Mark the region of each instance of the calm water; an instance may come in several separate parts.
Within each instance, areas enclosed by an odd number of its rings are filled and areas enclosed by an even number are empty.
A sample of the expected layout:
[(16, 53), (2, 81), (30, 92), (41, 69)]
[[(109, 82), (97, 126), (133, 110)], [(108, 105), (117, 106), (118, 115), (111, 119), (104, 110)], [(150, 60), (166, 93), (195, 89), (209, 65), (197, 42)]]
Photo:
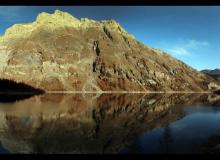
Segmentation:
[(22, 97), (22, 96), (11, 97), (12, 102), (10, 102), (10, 96), (7, 95), (7, 102), (2, 94), (0, 101), (0, 154), (17, 153), (111, 153), (115, 154), (144, 153), (220, 153), (220, 96), (216, 95), (202, 94), (104, 94), (100, 95), (94, 94), (45, 94), (43, 95)]

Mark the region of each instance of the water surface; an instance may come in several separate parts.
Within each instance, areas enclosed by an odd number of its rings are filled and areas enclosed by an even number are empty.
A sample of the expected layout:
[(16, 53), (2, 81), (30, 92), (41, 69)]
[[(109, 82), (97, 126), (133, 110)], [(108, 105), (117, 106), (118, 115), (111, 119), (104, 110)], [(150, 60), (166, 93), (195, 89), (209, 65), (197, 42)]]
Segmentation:
[(0, 106), (0, 153), (76, 153), (110, 153), (114, 154), (145, 153), (219, 153), (220, 144), (220, 98), (218, 95), (202, 94), (101, 94), (45, 94), (19, 99), (15, 102), (6, 101), (1, 101)]

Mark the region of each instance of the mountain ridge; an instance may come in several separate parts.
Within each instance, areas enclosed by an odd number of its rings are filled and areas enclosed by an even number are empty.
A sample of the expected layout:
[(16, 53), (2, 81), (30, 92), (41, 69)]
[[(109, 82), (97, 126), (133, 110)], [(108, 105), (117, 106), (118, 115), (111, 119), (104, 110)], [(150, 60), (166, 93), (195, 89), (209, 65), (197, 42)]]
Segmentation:
[(95, 91), (99, 92), (104, 91), (205, 91), (218, 86), (218, 82), (209, 76), (194, 69), (181, 61), (174, 58), (170, 55), (158, 49), (155, 49), (142, 44), (120, 26), (115, 20), (104, 21), (96, 21), (85, 18), (77, 19), (68, 13), (57, 10), (52, 14), (45, 13), (40, 13), (34, 22), (26, 24), (16, 24), (6, 30), (5, 34), (0, 39), (0, 79), (8, 79), (18, 82), (22, 82), (31, 86), (48, 91)]
[(216, 69), (211, 70), (213, 69), (209, 69), (201, 70), (201, 72), (211, 74), (220, 74), (220, 69), (216, 68)]
[(220, 69), (217, 68), (212, 70), (210, 69), (209, 69), (204, 70), (200, 71), (208, 75), (213, 78), (219, 82), (220, 82)]
[(111, 31), (115, 31), (124, 34), (129, 35), (121, 26), (121, 25), (114, 20), (113, 19), (109, 20), (96, 21), (96, 20), (85, 18), (78, 19), (70, 14), (66, 12), (63, 12), (59, 10), (55, 10), (55, 12), (51, 14), (45, 12), (41, 12), (37, 17), (34, 22), (28, 23), (15, 24), (10, 27), (6, 30), (4, 35), (2, 37), (7, 36), (5, 37), (10, 37), (10, 35), (14, 36), (14, 34), (19, 34), (19, 35), (24, 37), (29, 34), (34, 30), (39, 27), (41, 27), (45, 24), (49, 29), (53, 30), (60, 27), (72, 27), (77, 29), (81, 28), (98, 27), (105, 27), (107, 24)]

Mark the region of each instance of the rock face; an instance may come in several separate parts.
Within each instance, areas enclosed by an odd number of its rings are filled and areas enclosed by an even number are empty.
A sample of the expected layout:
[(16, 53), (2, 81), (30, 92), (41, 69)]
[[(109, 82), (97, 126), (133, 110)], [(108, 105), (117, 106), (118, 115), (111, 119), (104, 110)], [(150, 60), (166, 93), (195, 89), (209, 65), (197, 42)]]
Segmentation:
[(24, 83), (34, 87), (49, 91), (202, 91), (207, 90), (210, 82), (216, 83), (216, 81), (210, 77), (193, 69), (182, 62), (159, 50), (145, 46), (136, 40), (133, 36), (128, 33), (114, 20), (104, 21), (97, 21), (86, 19), (78, 19), (65, 12), (56, 10), (53, 14), (43, 13), (38, 15), (35, 22), (27, 24), (16, 24), (6, 30), (5, 34), (0, 38), (0, 78), (2, 78)]

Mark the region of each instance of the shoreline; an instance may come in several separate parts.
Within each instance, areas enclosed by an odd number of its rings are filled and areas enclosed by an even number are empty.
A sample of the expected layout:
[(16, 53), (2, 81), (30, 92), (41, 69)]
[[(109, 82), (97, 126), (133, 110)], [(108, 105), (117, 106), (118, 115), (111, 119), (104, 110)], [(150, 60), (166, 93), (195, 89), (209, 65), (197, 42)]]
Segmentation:
[(67, 94), (78, 93), (98, 93), (102, 94), (109, 93), (107, 94), (118, 93), (130, 93), (128, 94), (135, 93), (133, 94), (138, 93), (136, 94), (141, 93), (145, 94), (152, 93), (209, 93), (209, 94), (214, 92), (208, 91), (45, 91), (45, 93), (63, 93)]
[(44, 91), (44, 93), (32, 92), (1, 92), (0, 90), (0, 95), (6, 94), (4, 95), (10, 94), (8, 95), (17, 94), (118, 94), (116, 93), (123, 94), (172, 94), (176, 93), (180, 94), (184, 93), (185, 94), (191, 94), (195, 93), (200, 94), (215, 94), (214, 92), (210, 91)]

